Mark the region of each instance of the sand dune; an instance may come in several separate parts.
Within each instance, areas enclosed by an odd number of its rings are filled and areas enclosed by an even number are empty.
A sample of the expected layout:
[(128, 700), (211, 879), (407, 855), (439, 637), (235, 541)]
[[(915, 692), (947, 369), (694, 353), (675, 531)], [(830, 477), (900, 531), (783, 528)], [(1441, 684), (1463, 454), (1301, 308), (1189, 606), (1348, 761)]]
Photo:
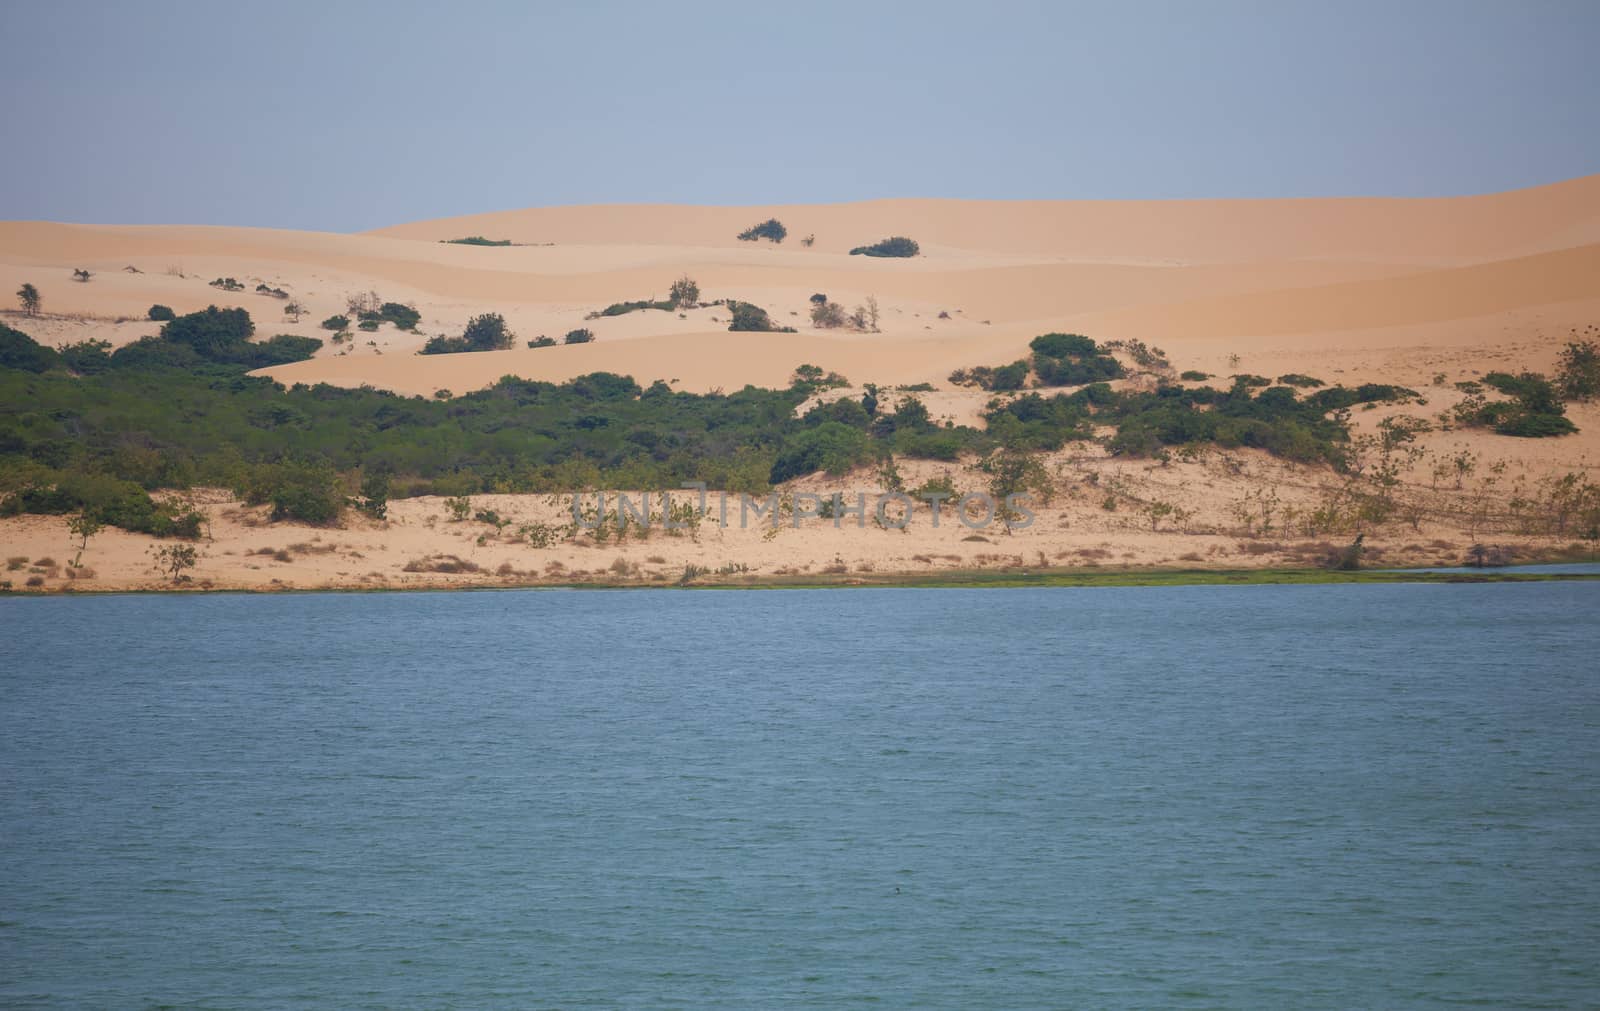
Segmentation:
[[(366, 383), (407, 393), (466, 392), (509, 373), (556, 381), (585, 371), (609, 370), (698, 390), (781, 383), (801, 361), (840, 371), (859, 382), (941, 382), (954, 367), (1011, 361), (1035, 334), (1054, 329), (1161, 342), (1177, 364), (1215, 370), (1226, 361), (1294, 353), (1312, 370), (1321, 356), (1442, 340), (1451, 347), (1489, 350), (1531, 320), (1553, 350), (1563, 329), (1592, 318), (1600, 290), (1600, 175), (1542, 187), (1464, 198), (1228, 201), (1012, 201), (890, 200), (819, 206), (715, 207), (629, 205), (540, 208), (413, 223), (356, 236), (265, 229), (0, 223), (0, 285), (36, 284), (44, 294), (46, 317), (24, 326), (52, 344), (92, 338), (122, 343), (156, 330), (141, 317), (156, 301), (186, 312), (213, 303), (249, 307), (261, 333), (324, 335), (317, 325), (360, 290), (416, 305), (424, 317), (420, 334), (385, 329), (271, 374), (290, 382)], [(584, 316), (612, 302), (661, 296), (685, 272), (699, 280), (703, 298), (757, 301), (798, 334), (729, 334), (724, 309), (707, 307), (680, 314), (651, 311), (589, 321)], [(488, 310), (503, 313), (522, 340), (509, 352), (420, 358), (414, 354), (428, 334), (458, 332), (469, 317)], [(817, 331), (808, 325), (809, 295), (819, 291), (850, 307), (874, 295), (882, 307), (881, 334)], [(918, 237), (925, 254), (910, 261), (846, 256), (848, 247), (896, 233)], [(736, 241), (737, 231), (771, 214), (787, 222), (791, 239), (780, 246)], [(582, 326), (597, 333), (595, 344), (529, 351), (521, 342)], [(306, 310), (297, 321), (282, 315), (283, 302), (253, 293), (259, 283), (286, 290)], [(454, 245), (437, 240), (473, 234), (530, 243), (501, 249)], [(206, 284), (217, 276), (237, 277), (248, 290), (230, 295)], [(86, 285), (70, 279), (77, 266), (96, 274)]]

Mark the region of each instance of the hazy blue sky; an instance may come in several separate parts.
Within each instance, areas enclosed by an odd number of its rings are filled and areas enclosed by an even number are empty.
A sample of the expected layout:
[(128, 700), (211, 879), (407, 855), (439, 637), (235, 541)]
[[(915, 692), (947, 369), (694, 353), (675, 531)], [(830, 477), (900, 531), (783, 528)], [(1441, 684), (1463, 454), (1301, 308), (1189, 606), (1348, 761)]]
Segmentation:
[(1488, 2), (900, 3), (457, 3), (77, 3), (9, 3), (0, 18), (10, 41), (0, 68), (0, 218), (239, 224), (351, 231), (422, 218), (535, 205), (612, 202), (746, 203), (839, 201), (891, 196), (1042, 198), (1455, 194), (1512, 188), (1600, 171), (1600, 0)]

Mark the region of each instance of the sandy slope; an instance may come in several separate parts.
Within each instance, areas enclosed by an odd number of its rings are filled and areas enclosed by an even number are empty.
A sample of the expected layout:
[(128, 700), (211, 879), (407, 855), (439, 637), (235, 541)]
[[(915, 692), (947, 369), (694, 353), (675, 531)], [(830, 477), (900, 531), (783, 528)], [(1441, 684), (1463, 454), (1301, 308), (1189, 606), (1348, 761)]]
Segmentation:
[[(841, 205), (764, 207), (614, 206), (539, 208), (401, 225), (361, 235), (209, 227), (124, 227), (0, 221), (0, 284), (8, 294), (26, 280), (43, 291), (44, 319), (3, 318), (52, 344), (95, 338), (121, 344), (157, 330), (142, 316), (157, 301), (184, 313), (212, 303), (249, 307), (261, 332), (328, 336), (316, 325), (360, 291), (417, 306), (422, 333), (358, 333), (354, 345), (269, 372), (285, 382), (367, 384), (411, 394), (463, 393), (510, 374), (555, 381), (602, 369), (695, 391), (782, 384), (803, 361), (841, 372), (857, 383), (936, 384), (928, 402), (936, 415), (973, 423), (987, 395), (949, 388), (944, 378), (957, 367), (1013, 361), (1036, 333), (1064, 329), (1103, 338), (1138, 338), (1163, 346), (1176, 368), (1275, 375), (1292, 370), (1342, 382), (1389, 381), (1430, 390), (1429, 414), (1456, 396), (1447, 384), (1493, 369), (1550, 368), (1562, 342), (1600, 319), (1600, 180), (1599, 175), (1527, 190), (1465, 198), (1135, 202), (890, 200)], [(615, 301), (659, 297), (683, 273), (698, 279), (704, 300), (734, 298), (761, 304), (796, 334), (729, 334), (721, 306), (585, 321), (585, 315)], [(1532, 445), (1478, 433), (1451, 436), (1484, 456), (1520, 459), (1546, 473), (1600, 463), (1600, 420), (1581, 418), (1582, 434)], [(457, 333), (472, 314), (502, 312), (522, 339), (504, 353), (420, 357), (414, 353), (428, 334)], [(729, 555), (770, 571), (838, 556), (859, 565), (897, 565), (892, 556), (822, 537), (799, 553), (756, 538)], [(873, 294), (882, 306), (881, 332), (816, 331), (806, 316), (813, 291), (850, 306)], [(847, 248), (893, 234), (915, 236), (925, 255), (903, 262), (847, 256)], [(307, 309), (298, 323), (282, 317), (283, 302), (252, 293), (227, 294), (206, 284), (220, 275), (282, 288)], [(1115, 535), (1089, 523), (1093, 538), (1109, 537), (1142, 562), (1194, 554), (1164, 542), (1148, 551), (1129, 529)], [(737, 242), (734, 233), (770, 215), (784, 220), (791, 236), (783, 245)], [(528, 349), (523, 340), (581, 326), (599, 338), (585, 346)], [(12, 522), (0, 538), (19, 554), (61, 554)], [(475, 234), (527, 243), (503, 249), (452, 245), (438, 240)], [(414, 520), (409, 504), (379, 540), (387, 544)], [(218, 571), (245, 584), (266, 568)], [(1076, 549), (1070, 540), (1038, 546), (1048, 555)], [(420, 544), (390, 549), (390, 569)], [(77, 266), (95, 273), (87, 284), (70, 280)], [(1227, 477), (1206, 477), (1228, 499)]]

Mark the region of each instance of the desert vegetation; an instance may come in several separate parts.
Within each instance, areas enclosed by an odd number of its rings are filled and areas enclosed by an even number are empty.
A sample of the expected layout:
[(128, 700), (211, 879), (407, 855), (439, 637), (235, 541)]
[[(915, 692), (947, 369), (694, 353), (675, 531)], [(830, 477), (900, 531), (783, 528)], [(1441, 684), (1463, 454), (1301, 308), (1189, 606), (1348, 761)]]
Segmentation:
[(511, 347), (515, 335), (507, 326), (503, 316), (497, 313), (486, 313), (473, 317), (467, 324), (459, 337), (436, 336), (427, 340), (419, 353), (424, 355), (502, 350)]
[(781, 243), (787, 236), (787, 229), (780, 221), (774, 218), (770, 218), (751, 227), (738, 234), (737, 238), (742, 241), (757, 241), (763, 239), (776, 243)]
[(920, 248), (917, 242), (907, 237), (894, 236), (872, 244), (855, 247), (850, 250), (850, 255), (863, 255), (871, 257), (898, 258), (911, 258), (920, 254)]

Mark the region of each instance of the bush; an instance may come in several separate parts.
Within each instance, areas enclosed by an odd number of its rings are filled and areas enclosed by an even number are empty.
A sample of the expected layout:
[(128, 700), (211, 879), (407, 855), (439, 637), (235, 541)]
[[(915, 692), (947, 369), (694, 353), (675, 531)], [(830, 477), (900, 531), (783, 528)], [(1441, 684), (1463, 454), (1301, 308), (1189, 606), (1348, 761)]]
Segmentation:
[(172, 321), (175, 317), (175, 313), (170, 307), (160, 304), (153, 304), (147, 312), (147, 318), (152, 321)]
[(405, 331), (414, 331), (421, 318), (420, 314), (415, 308), (399, 303), (387, 302), (382, 304), (379, 313), (381, 319), (392, 323), (399, 329)]
[(1284, 385), (1302, 388), (1319, 388), (1326, 385), (1323, 381), (1305, 375), (1293, 373), (1279, 376), (1277, 382)]
[(1194, 370), (1185, 370), (1180, 375), (1180, 379), (1184, 381), (1195, 381), (1193, 382), (1205, 381), (1211, 378), (1211, 375), (1202, 371)]
[(531, 349), (556, 346), (558, 342), (552, 338), (542, 335), (537, 338), (527, 341), (527, 347)]
[(918, 256), (921, 248), (913, 239), (897, 236), (882, 240), (872, 245), (856, 247), (850, 250), (850, 255), (864, 255), (872, 257), (908, 258)]
[(468, 345), (464, 338), (455, 338), (439, 335), (428, 339), (420, 350), (420, 354), (428, 355), (452, 353), (463, 353), (475, 350)]
[(1569, 342), (1560, 354), (1556, 380), (1561, 394), (1566, 400), (1587, 401), (1600, 395), (1600, 347), (1593, 341)]
[(514, 335), (508, 328), (502, 316), (496, 312), (477, 316), (470, 320), (462, 335), (470, 350), (479, 351), (499, 350), (511, 347)]
[(773, 218), (753, 226), (738, 234), (737, 239), (744, 241), (754, 241), (765, 238), (775, 243), (780, 243), (787, 237), (787, 228), (777, 219)]
[(697, 283), (685, 274), (673, 283), (669, 291), (669, 298), (674, 307), (683, 308), (697, 306), (700, 296), (700, 290)]
[(775, 326), (764, 308), (751, 303), (729, 300), (728, 304), (731, 314), (731, 320), (728, 329), (732, 331), (763, 332), (794, 332), (793, 328)]
[(80, 375), (91, 375), (106, 371), (112, 367), (111, 346), (110, 341), (98, 340), (88, 340), (61, 347), (58, 351), (61, 361), (68, 369)]
[(357, 325), (358, 329), (365, 332), (375, 332), (381, 327), (380, 321), (367, 319), (360, 321)]
[(510, 240), (493, 240), (474, 235), (461, 238), (442, 240), (440, 241), (447, 244), (457, 244), (490, 247), (507, 247), (515, 244)]
[(186, 346), (204, 357), (213, 358), (248, 340), (253, 334), (255, 329), (248, 312), (242, 308), (220, 309), (213, 305), (201, 311), (180, 316), (164, 325), (161, 331), (161, 338), (169, 342)]
[(579, 328), (567, 332), (564, 338), (564, 343), (570, 345), (589, 343), (596, 339), (592, 331), (586, 328)]
[(812, 325), (819, 328), (837, 328), (843, 326), (848, 319), (842, 306), (835, 302), (829, 301), (825, 298), (822, 302), (814, 302), (811, 312)]
[(1457, 417), (1463, 424), (1490, 427), (1499, 434), (1528, 438), (1560, 436), (1577, 431), (1576, 426), (1567, 418), (1555, 384), (1536, 373), (1524, 372), (1517, 375), (1495, 372), (1484, 376), (1483, 385), (1514, 399), (1485, 403), (1480, 394), (1472, 396), (1457, 407)]
[(55, 351), (39, 344), (26, 334), (0, 323), (0, 367), (15, 369), (36, 373), (45, 372), (59, 363), (59, 356)]
[(860, 429), (837, 421), (827, 421), (816, 427), (806, 430), (790, 440), (780, 452), (771, 469), (769, 481), (775, 484), (822, 470), (830, 474), (843, 474), (870, 458), (867, 434)]
[(347, 330), (350, 326), (350, 320), (348, 316), (339, 313), (324, 320), (320, 325), (323, 329), (336, 332)]
[(293, 520), (313, 525), (327, 525), (336, 521), (343, 505), (343, 497), (339, 491), (337, 474), (326, 464), (285, 463), (264, 465), (250, 473), (240, 491), (246, 502), (256, 505), (271, 503), (271, 521)]
[(651, 309), (665, 311), (670, 311), (677, 308), (677, 303), (671, 300), (663, 301), (639, 300), (611, 304), (597, 313), (591, 313), (587, 318), (613, 317), (623, 315), (635, 311)]

